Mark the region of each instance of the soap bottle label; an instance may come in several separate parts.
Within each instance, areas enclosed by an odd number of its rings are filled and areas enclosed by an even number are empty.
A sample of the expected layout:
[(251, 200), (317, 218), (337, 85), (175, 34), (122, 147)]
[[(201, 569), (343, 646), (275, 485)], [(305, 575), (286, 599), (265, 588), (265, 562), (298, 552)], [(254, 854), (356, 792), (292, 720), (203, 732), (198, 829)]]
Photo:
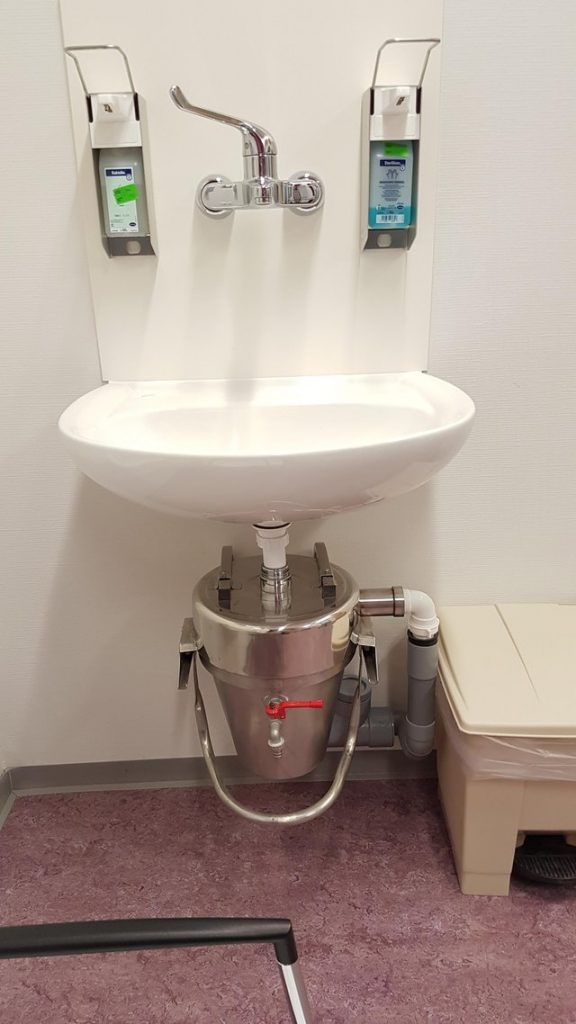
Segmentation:
[(370, 182), (369, 205), (369, 228), (406, 228), (412, 223), (413, 142), (393, 142), (371, 141), (370, 146)]
[(137, 208), (138, 191), (134, 179), (133, 169), (129, 167), (104, 167), (105, 194), (109, 224), (111, 234), (138, 234), (139, 230)]

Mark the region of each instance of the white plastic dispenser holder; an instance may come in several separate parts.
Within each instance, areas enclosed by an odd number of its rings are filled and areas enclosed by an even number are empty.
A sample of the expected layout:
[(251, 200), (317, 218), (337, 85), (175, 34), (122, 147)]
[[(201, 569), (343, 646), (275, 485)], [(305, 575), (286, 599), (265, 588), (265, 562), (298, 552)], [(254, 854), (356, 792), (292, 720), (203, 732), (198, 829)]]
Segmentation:
[[(148, 255), (155, 255), (151, 235), (139, 97), (136, 92), (127, 56), (119, 46), (107, 44), (103, 45), (65, 47), (65, 52), (74, 61), (87, 102), (91, 148), (94, 156), (94, 164), (103, 246), (110, 257)], [(130, 88), (128, 92), (90, 92), (77, 55), (78, 51), (94, 51), (98, 50), (117, 51), (123, 59)]]
[[(362, 248), (409, 248), (416, 236), (418, 168), (422, 85), (431, 50), (441, 42), (436, 38), (393, 38), (385, 41), (378, 50), (372, 84), (364, 97), (363, 118), (363, 191), (361, 237)], [(426, 44), (425, 55), (418, 83), (413, 85), (378, 85), (377, 80), (383, 51), (392, 44)]]

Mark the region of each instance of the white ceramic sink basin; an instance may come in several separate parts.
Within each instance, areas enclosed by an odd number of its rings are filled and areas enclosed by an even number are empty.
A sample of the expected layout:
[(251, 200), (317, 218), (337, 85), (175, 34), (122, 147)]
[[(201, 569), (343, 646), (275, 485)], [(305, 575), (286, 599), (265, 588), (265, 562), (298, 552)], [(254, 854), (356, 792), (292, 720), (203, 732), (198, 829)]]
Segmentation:
[(110, 491), (154, 509), (190, 517), (256, 523), (321, 517), (401, 494), (426, 482), (457, 454), (468, 434), (474, 414), (473, 401), (458, 388), (422, 372), (408, 372), (361, 376), (331, 376), (229, 381), (111, 382), (79, 398), (61, 415), (59, 427), (73, 460), (84, 473)]

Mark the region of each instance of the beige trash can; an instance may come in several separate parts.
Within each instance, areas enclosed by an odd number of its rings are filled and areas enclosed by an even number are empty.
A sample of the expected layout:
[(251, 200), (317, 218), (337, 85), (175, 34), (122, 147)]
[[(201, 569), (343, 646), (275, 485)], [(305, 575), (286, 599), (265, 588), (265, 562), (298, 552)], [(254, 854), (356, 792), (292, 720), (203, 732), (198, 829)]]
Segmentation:
[(576, 607), (555, 605), (502, 605), (446, 608), (441, 611), (437, 729), (439, 790), (461, 888), (466, 894), (507, 895), (518, 834), (529, 832), (546, 832), (576, 834)]

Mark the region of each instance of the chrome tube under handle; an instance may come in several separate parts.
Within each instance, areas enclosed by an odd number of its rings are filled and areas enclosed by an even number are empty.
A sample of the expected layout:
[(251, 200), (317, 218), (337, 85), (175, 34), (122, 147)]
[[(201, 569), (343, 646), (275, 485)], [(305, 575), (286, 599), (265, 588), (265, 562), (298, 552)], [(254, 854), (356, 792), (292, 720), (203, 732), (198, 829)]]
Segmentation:
[(331, 786), (319, 801), (302, 810), (283, 814), (267, 814), (255, 811), (239, 803), (232, 795), (219, 776), (212, 744), (205, 707), (200, 688), (197, 667), (197, 651), (192, 654), (192, 667), (195, 691), (195, 710), (197, 726), (203, 755), (214, 788), (221, 801), (236, 813), (250, 821), (262, 824), (285, 825), (295, 825), (310, 821), (327, 811), (334, 803), (340, 794), (347, 776), (355, 749), (360, 721), (360, 701), (363, 654), (360, 650), (360, 664), (357, 685), (352, 705), (348, 731), (344, 747)]

